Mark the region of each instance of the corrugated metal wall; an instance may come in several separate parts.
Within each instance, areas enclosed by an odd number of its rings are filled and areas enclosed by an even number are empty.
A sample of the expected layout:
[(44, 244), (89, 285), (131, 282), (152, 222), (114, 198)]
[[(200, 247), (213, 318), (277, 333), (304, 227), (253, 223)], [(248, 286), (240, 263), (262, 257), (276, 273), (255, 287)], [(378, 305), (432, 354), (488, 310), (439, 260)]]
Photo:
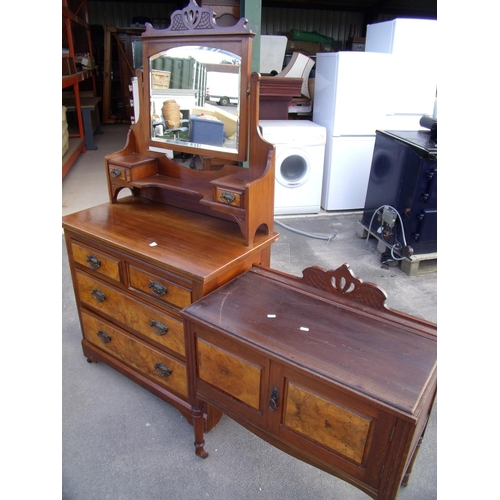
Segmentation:
[(102, 2), (95, 2), (88, 0), (89, 16), (89, 24), (107, 26), (107, 18), (112, 26), (121, 28), (130, 27), (134, 17), (148, 17), (156, 28), (166, 28), (170, 23), (170, 19), (171, 13), (179, 8), (178, 2), (167, 2), (163, 3), (151, 2), (120, 2), (116, 1)]
[[(362, 13), (310, 9), (288, 9), (263, 7), (262, 14), (261, 35), (286, 35), (292, 28), (304, 31), (315, 31), (321, 34), (343, 42), (347, 39), (350, 25), (356, 25), (358, 30), (358, 36), (364, 36), (364, 19)], [(158, 28), (165, 28), (169, 26), (171, 13), (180, 7), (178, 2), (157, 3), (153, 2), (95, 2), (88, 0), (90, 25), (106, 25), (106, 16), (114, 27), (130, 27), (134, 17), (141, 16), (150, 18), (154, 26)]]

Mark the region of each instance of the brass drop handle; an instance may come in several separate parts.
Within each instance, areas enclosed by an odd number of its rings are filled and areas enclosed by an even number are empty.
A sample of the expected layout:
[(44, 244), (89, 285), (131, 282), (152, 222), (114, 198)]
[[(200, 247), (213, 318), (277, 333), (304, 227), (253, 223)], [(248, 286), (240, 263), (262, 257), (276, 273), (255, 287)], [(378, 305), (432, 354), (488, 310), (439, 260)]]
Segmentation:
[(97, 333), (98, 338), (104, 343), (109, 343), (111, 340), (111, 336), (105, 332), (101, 330), (100, 329)]
[(101, 265), (101, 261), (96, 257), (92, 255), (87, 255), (86, 261), (88, 266), (89, 267), (94, 270), (97, 270)]
[(111, 173), (112, 176), (116, 178), (120, 177), (121, 173), (121, 171), (119, 169), (115, 168), (113, 168), (110, 173)]
[(154, 367), (157, 373), (162, 377), (168, 377), (173, 372), (167, 366), (161, 363), (155, 363)]
[(150, 279), (148, 288), (152, 291), (152, 293), (159, 297), (164, 296), (167, 292), (168, 291), (166, 287), (164, 287), (161, 283), (151, 280)]
[(279, 391), (278, 387), (274, 386), (272, 388), (271, 394), (268, 405), (270, 410), (274, 412), (277, 408), (279, 400)]
[(156, 335), (161, 336), (165, 335), (168, 331), (169, 328), (159, 321), (157, 320), (151, 319), (150, 318), (149, 325), (153, 331)]
[(223, 192), (220, 196), (221, 200), (228, 204), (232, 203), (236, 198), (234, 194), (229, 192)]
[(91, 293), (93, 298), (98, 302), (100, 303), (102, 302), (106, 299), (106, 295), (101, 291), (95, 288), (93, 288)]

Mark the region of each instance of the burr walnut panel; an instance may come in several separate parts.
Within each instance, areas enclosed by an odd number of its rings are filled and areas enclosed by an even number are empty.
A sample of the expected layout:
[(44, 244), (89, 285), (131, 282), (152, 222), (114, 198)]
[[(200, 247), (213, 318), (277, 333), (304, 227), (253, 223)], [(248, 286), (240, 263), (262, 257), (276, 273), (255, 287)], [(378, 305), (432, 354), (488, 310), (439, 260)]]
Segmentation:
[(259, 410), (260, 386), (261, 373), (262, 368), (251, 363), (225, 350), (211, 344), (199, 338), (197, 343), (198, 369), (198, 375), (200, 379), (229, 394), (240, 401), (255, 409)]
[(318, 396), (292, 383), (288, 383), (287, 387), (286, 404), (284, 412), (284, 425), (291, 430), (296, 432), (360, 464), (363, 460), (363, 456), (367, 443), (370, 428), (371, 420), (333, 402)]

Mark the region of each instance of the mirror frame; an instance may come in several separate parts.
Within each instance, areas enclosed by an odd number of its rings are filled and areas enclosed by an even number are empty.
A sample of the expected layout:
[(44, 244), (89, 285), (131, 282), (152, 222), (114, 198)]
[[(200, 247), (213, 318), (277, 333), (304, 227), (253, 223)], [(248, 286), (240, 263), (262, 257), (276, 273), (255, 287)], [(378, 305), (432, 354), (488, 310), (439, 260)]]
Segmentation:
[[(146, 22), (146, 31), (141, 35), (143, 46), (143, 105), (138, 121), (147, 121), (149, 126), (143, 126), (147, 131), (146, 144), (154, 150), (162, 149), (241, 162), (247, 161), (248, 151), (249, 115), (249, 88), (251, 68), (251, 53), (252, 39), (255, 35), (247, 26), (247, 18), (242, 18), (233, 26), (218, 26), (216, 22), (216, 13), (211, 9), (199, 7), (195, 0), (190, 0), (188, 6), (172, 13), (170, 26), (165, 29), (156, 29), (150, 24)], [(237, 148), (223, 151), (223, 147), (212, 148), (208, 145), (191, 146), (155, 140), (151, 136), (151, 120), (150, 57), (179, 46), (201, 46), (212, 47), (227, 51), (241, 57), (240, 73), (240, 87), (237, 138)]]

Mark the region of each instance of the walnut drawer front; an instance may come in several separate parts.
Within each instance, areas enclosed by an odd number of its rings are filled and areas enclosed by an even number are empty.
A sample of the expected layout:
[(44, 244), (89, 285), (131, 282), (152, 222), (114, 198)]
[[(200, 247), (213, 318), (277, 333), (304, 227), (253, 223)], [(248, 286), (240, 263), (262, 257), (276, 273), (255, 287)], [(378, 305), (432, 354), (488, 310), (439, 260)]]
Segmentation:
[(139, 340), (83, 311), (82, 312), (82, 320), (85, 338), (91, 343), (134, 368), (161, 385), (187, 399), (187, 377), (185, 365), (174, 358), (164, 353), (154, 349)]
[(130, 329), (137, 332), (180, 355), (185, 357), (184, 334), (183, 323), (175, 318), (150, 306), (144, 304), (123, 293), (111, 286), (105, 284), (82, 272), (76, 271), (80, 301), (88, 307), (98, 311)]
[(164, 278), (156, 276), (136, 267), (129, 265), (129, 283), (131, 288), (145, 293), (177, 308), (181, 309), (191, 304), (191, 290), (183, 287)]
[(72, 251), (75, 262), (109, 278), (119, 282), (121, 281), (120, 264), (120, 259), (109, 255), (99, 250), (94, 249), (72, 241)]

